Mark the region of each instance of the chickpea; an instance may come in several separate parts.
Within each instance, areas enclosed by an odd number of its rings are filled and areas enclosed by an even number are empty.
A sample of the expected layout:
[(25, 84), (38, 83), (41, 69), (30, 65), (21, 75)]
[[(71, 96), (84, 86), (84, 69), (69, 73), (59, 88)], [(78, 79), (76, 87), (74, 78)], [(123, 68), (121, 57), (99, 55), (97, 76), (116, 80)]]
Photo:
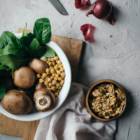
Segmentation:
[(54, 93), (55, 97), (58, 97), (59, 93), (58, 95), (58, 92), (56, 92)]
[(41, 75), (39, 74), (37, 74), (37, 78), (41, 78)]
[(44, 58), (44, 62), (47, 62), (47, 58)]
[(54, 78), (54, 76), (53, 76), (50, 77), (52, 81)]
[(60, 76), (57, 74), (54, 76), (58, 78)]
[(53, 80), (52, 83), (54, 85), (56, 85), (56, 80)]
[(47, 82), (51, 82), (51, 78), (46, 79), (49, 81)]
[(52, 90), (54, 91), (55, 90), (55, 86), (52, 86), (51, 89)]
[(60, 83), (61, 87), (64, 83), (64, 80), (63, 79)]
[(57, 67), (62, 68), (64, 66), (61, 64)]
[(52, 66), (52, 63), (50, 62), (47, 64), (50, 66)]
[(59, 83), (56, 83), (56, 84), (57, 89), (60, 85)]
[(63, 71), (61, 74), (61, 77), (65, 78), (63, 77), (65, 77), (65, 73)]
[(51, 73), (55, 73), (55, 71), (52, 67), (51, 72)]
[(55, 78), (53, 79), (57, 81), (59, 79), (57, 77), (53, 77)]
[(50, 84), (48, 83), (50, 82), (46, 81), (43, 83), (47, 86)]
[(44, 72), (42, 75), (42, 78), (46, 78), (47, 76), (46, 72), (45, 74)]
[(49, 83), (49, 87), (52, 87), (52, 83)]
[(59, 70), (55, 71), (58, 72), (56, 73), (60, 75), (61, 73)]
[(58, 56), (55, 56), (54, 59), (55, 60), (57, 61), (59, 59)]
[(62, 68), (61, 66), (60, 71), (63, 72), (64, 70), (63, 66)]
[(55, 65), (54, 68), (56, 70), (58, 70), (58, 65)]
[(43, 79), (39, 79), (39, 83), (43, 83), (45, 81)]
[(50, 74), (50, 69), (48, 67), (46, 70), (47, 75), (48, 74)]
[(52, 76), (55, 76), (56, 73), (52, 73)]
[(63, 63), (59, 60), (55, 62), (58, 64), (60, 64)]
[(55, 61), (54, 58), (51, 58), (51, 61), (54, 62)]
[(55, 66), (55, 62), (52, 62), (52, 66)]
[(49, 57), (48, 59), (49, 63), (51, 60)]
[(58, 77), (58, 80), (61, 81), (63, 79), (60, 77)]
[(59, 86), (58, 89), (61, 89), (63, 87)]

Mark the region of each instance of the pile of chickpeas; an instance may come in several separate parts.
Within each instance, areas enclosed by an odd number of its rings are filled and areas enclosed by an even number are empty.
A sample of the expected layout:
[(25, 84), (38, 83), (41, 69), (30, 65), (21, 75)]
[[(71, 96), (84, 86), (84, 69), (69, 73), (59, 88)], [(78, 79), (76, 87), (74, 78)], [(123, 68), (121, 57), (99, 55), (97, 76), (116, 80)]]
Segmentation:
[(59, 59), (58, 56), (56, 56), (52, 58), (44, 58), (44, 60), (43, 61), (47, 63), (49, 67), (49, 68), (46, 69), (46, 73), (41, 74), (37, 74), (37, 78), (38, 78), (40, 83), (45, 83), (43, 84), (47, 87), (46, 88), (50, 90), (54, 93), (55, 97), (57, 97), (58, 96), (61, 89), (64, 83), (65, 74), (64, 69), (62, 63)]

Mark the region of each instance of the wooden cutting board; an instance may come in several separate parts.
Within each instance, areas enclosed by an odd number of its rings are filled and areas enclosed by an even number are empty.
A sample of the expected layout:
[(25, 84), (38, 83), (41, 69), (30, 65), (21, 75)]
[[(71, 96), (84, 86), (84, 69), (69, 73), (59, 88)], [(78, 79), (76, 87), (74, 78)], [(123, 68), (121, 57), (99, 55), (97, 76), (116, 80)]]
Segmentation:
[[(3, 115), (1, 115), (0, 118), (0, 133), (4, 134), (9, 135), (20, 137), (21, 137), (25, 140), (33, 140), (40, 120), (28, 122), (22, 121), (17, 121), (9, 118)], [(77, 82), (76, 81), (78, 70), (80, 59), (82, 49), (83, 41), (75, 39), (68, 38), (54, 35), (53, 34), (51, 39), (55, 42), (60, 46), (67, 56), (70, 62), (72, 70), (72, 81), (75, 82)], [(23, 29), (19, 28), (17, 32), (18, 33), (22, 33)], [(33, 31), (29, 30), (27, 31), (31, 32)]]

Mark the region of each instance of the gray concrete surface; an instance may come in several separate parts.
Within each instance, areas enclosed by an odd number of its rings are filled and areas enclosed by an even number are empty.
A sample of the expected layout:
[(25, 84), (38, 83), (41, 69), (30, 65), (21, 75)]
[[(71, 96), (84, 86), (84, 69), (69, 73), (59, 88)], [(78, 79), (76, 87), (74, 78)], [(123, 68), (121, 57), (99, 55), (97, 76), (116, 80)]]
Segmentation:
[[(6, 30), (16, 33), (18, 27), (24, 28), (26, 21), (28, 25), (28, 29), (32, 29), (34, 23), (36, 19), (43, 17), (48, 17), (51, 21), (52, 29), (52, 33), (57, 35), (75, 38), (85, 40), (80, 30), (80, 26), (86, 23), (90, 23), (95, 27), (94, 36), (94, 42), (84, 42), (84, 52), (82, 53), (82, 57), (79, 72), (78, 82), (88, 86), (101, 79), (111, 79), (117, 81), (123, 87), (127, 94), (128, 101), (126, 110), (122, 117), (117, 121), (117, 131), (114, 138), (116, 140), (140, 140), (140, 0), (113, 0), (111, 1), (114, 7), (115, 15), (117, 21), (113, 27), (106, 21), (96, 19), (95, 17), (91, 15), (88, 17), (85, 15), (89, 9), (83, 10), (76, 9), (74, 6), (74, 0), (61, 0), (64, 6), (67, 10), (70, 16), (63, 16), (59, 14), (49, 2), (48, 0), (0, 0), (0, 34)], [(96, 0), (91, 0), (91, 3), (95, 1)]]

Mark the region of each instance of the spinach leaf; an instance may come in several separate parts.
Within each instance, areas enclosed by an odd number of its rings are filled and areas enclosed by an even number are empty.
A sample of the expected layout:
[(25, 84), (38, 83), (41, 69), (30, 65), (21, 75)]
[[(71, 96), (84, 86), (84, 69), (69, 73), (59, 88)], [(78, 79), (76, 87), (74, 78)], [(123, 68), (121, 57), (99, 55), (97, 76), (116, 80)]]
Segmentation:
[(21, 57), (25, 56), (25, 49), (19, 46), (15, 46), (15, 44), (11, 44), (13, 43), (9, 44), (2, 50), (2, 55), (0, 51), (0, 56), (3, 55), (9, 55), (10, 54), (15, 55)]
[(47, 46), (46, 47), (46, 53), (42, 56), (45, 57), (52, 57), (56, 56), (56, 55), (55, 51), (51, 48)]
[(25, 65), (31, 58), (25, 59), (21, 57), (13, 55), (2, 55), (4, 56), (0, 56), (0, 62), (1, 64), (6, 66), (10, 68), (11, 69), (17, 69), (21, 66)]
[(5, 43), (7, 45), (11, 43), (15, 44), (17, 47), (19, 45), (18, 38), (12, 33), (8, 31), (4, 31), (1, 36), (1, 38)]
[(6, 92), (6, 89), (5, 84), (3, 79), (0, 79), (0, 98), (1, 100), (4, 96)]
[(0, 65), (0, 70), (7, 70), (8, 68), (8, 67), (1, 64)]
[(22, 38), (24, 36), (28, 36), (27, 26), (27, 22), (25, 27), (25, 29), (24, 27), (22, 34)]
[(24, 48), (25, 48), (26, 51), (28, 51), (30, 45), (34, 37), (35, 36), (31, 33), (29, 33), (28, 36), (25, 36), (21, 37), (19, 41), (21, 46)]
[(46, 51), (46, 48), (41, 46), (36, 38), (34, 38), (31, 43), (28, 51), (30, 55), (30, 57), (35, 58), (39, 58), (43, 56)]
[(37, 20), (36, 21), (34, 25), (34, 29), (33, 29), (35, 37), (37, 38), (40, 43), (40, 44), (44, 44), (49, 42), (51, 38), (51, 27), (50, 22), (48, 18), (41, 18)]
[(0, 39), (0, 49), (3, 49), (6, 45), (5, 41), (1, 38)]

